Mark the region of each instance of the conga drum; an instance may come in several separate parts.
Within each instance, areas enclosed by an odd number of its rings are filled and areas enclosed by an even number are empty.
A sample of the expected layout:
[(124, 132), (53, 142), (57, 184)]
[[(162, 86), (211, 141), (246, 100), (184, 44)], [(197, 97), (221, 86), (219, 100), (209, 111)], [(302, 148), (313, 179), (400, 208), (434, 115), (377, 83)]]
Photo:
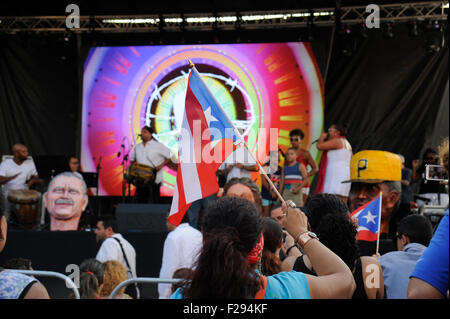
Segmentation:
[(38, 221), (40, 208), (39, 203), (40, 196), (38, 192), (34, 190), (27, 190), (11, 190), (8, 194), (8, 199), (10, 203), (14, 204), (17, 215), (20, 219), (20, 221), (25, 229), (31, 229), (36, 225)]
[(135, 162), (128, 168), (128, 171), (126, 177), (127, 182), (136, 186), (140, 186), (149, 184), (153, 183), (156, 177), (156, 169), (150, 166), (149, 166)]

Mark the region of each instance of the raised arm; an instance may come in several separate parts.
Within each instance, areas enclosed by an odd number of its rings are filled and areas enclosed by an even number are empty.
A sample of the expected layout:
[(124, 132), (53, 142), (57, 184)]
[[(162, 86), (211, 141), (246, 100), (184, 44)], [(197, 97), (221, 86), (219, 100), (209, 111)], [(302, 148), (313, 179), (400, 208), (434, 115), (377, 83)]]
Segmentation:
[[(311, 298), (340, 299), (351, 298), (356, 287), (352, 273), (346, 264), (335, 254), (317, 239), (311, 239), (302, 247), (308, 257), (317, 275), (317, 276), (306, 275), (309, 286), (310, 294)], [(300, 235), (308, 232), (307, 227), (307, 216), (297, 208), (292, 208), (285, 204), (282, 208), (286, 214), (286, 230), (294, 237), (298, 244), (302, 244), (299, 240)]]
[(328, 133), (322, 133), (317, 144), (317, 149), (322, 151), (327, 150), (339, 149), (342, 148), (342, 143), (339, 138), (335, 138), (330, 140), (325, 141), (328, 135)]

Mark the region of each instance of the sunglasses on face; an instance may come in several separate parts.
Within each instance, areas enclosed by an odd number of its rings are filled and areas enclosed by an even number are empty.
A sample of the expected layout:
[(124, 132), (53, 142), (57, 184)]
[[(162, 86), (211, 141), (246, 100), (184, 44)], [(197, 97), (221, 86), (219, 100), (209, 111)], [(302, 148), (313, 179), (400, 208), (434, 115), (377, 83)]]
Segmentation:
[(360, 194), (363, 190), (368, 197), (374, 197), (378, 195), (379, 194), (381, 189), (380, 184), (360, 183), (352, 183), (351, 187), (350, 192), (354, 195)]

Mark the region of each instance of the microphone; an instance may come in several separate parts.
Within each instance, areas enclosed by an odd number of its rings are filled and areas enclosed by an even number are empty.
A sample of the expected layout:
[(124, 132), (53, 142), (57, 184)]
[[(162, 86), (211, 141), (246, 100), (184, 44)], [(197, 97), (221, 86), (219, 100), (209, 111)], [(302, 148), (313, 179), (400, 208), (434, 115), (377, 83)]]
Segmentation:
[[(311, 143), (311, 145), (316, 143), (321, 139), (319, 138), (315, 140)], [(329, 136), (329, 134), (327, 134), (327, 136), (324, 140), (324, 141), (328, 140)]]
[(121, 150), (125, 148), (124, 141), (126, 138), (126, 136), (125, 136), (122, 138), (121, 145), (119, 152), (117, 153), (117, 157), (120, 157), (121, 153)]

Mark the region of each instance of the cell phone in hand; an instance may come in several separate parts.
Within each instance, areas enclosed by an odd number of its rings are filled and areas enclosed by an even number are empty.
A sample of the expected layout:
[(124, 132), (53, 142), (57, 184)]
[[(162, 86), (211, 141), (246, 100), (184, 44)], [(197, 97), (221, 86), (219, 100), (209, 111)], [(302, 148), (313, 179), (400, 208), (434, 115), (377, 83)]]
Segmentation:
[(440, 165), (435, 165), (429, 164), (425, 166), (426, 168), (426, 177), (425, 175), (426, 180), (435, 181), (447, 182), (448, 184), (448, 172), (445, 171), (444, 167)]

